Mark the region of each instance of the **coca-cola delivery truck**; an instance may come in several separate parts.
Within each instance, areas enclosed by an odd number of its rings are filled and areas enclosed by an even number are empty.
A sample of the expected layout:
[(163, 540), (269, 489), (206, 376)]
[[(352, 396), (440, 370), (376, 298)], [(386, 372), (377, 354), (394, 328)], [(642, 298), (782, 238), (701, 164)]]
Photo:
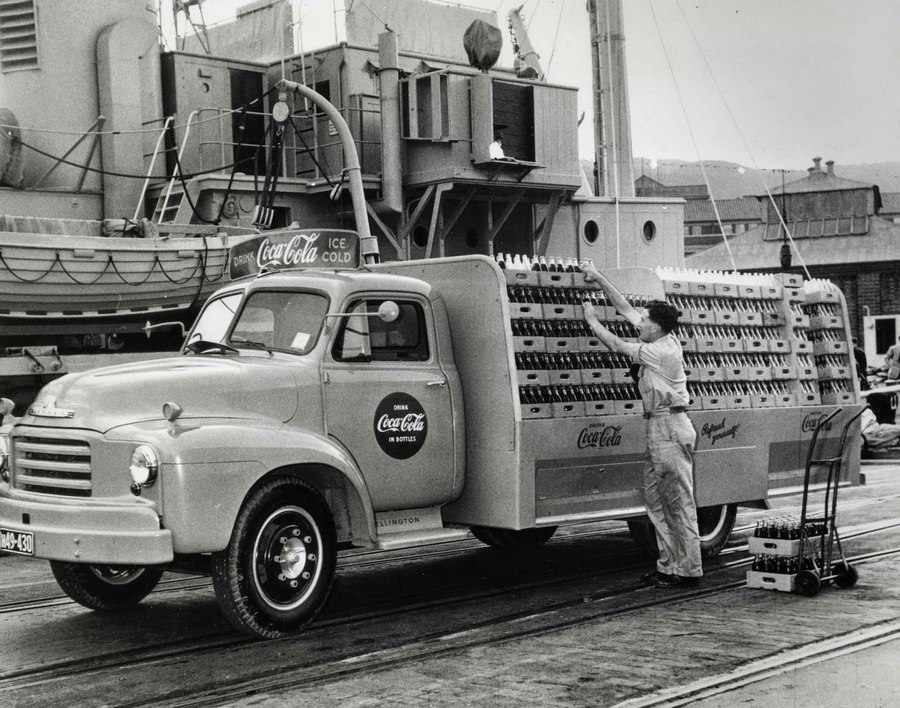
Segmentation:
[[(584, 325), (580, 302), (590, 298), (610, 327), (626, 338), (636, 335), (580, 273), (503, 269), (493, 258), (479, 255), (360, 266), (359, 245), (351, 232), (286, 230), (241, 243), (231, 255), (232, 281), (207, 301), (178, 356), (67, 375), (48, 384), (5, 438), (0, 485), (0, 550), (49, 560), (61, 588), (76, 601), (95, 610), (115, 610), (141, 601), (168, 568), (209, 571), (223, 612), (236, 627), (258, 637), (277, 637), (296, 631), (319, 612), (332, 585), (339, 548), (397, 549), (471, 535), (499, 547), (546, 542), (560, 525), (626, 519), (637, 541), (650, 543), (641, 492), (646, 429), (628, 361), (605, 349)], [(695, 486), (705, 553), (717, 553), (732, 530), (736, 505), (764, 506), (772, 496), (798, 491), (814, 424), (838, 405), (844, 410), (823, 435), (828, 446), (858, 407), (858, 390), (850, 366), (846, 309), (839, 291), (827, 283), (761, 276), (658, 272), (636, 268), (606, 273), (634, 303), (667, 297), (682, 309), (681, 337), (692, 398), (690, 414), (697, 432)], [(858, 447), (848, 447), (844, 482), (858, 482)]]

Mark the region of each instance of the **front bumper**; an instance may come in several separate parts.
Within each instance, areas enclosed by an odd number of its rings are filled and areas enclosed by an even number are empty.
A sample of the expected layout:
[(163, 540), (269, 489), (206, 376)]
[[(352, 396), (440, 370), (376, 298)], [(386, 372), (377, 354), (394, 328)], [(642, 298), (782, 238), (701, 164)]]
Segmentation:
[(154, 510), (147, 507), (109, 503), (102, 504), (68, 500), (49, 503), (16, 497), (0, 496), (0, 527), (14, 531), (33, 533), (35, 557), (59, 561), (116, 565), (151, 565), (171, 562), (174, 556), (171, 532), (160, 528), (158, 516)]

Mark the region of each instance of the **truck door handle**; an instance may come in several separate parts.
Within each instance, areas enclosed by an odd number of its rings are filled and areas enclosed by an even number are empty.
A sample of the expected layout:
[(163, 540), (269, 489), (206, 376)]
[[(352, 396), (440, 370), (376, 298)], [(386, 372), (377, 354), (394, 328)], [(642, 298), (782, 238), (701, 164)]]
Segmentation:
[(434, 381), (430, 381), (429, 383), (428, 381), (426, 385), (430, 387), (435, 386), (442, 386), (440, 387), (446, 386), (447, 382), (446, 380), (438, 380)]

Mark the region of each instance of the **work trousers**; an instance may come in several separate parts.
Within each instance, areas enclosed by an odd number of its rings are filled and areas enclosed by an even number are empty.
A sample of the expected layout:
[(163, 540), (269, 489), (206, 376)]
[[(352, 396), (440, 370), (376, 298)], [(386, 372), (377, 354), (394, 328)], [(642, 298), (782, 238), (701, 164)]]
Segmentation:
[(654, 416), (646, 421), (647, 441), (647, 460), (644, 472), (644, 494), (647, 513), (655, 529), (659, 553), (657, 568), (658, 572), (686, 577), (698, 577), (702, 575), (702, 566), (696, 506), (693, 494), (693, 452), (696, 439), (696, 433), (688, 416), (684, 412)]

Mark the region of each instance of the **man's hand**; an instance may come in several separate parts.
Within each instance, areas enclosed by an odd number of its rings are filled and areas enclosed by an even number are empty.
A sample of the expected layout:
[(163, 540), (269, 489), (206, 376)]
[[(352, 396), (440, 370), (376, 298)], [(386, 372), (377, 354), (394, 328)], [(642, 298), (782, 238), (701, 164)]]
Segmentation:
[(589, 300), (585, 300), (582, 304), (585, 320), (590, 324), (597, 322), (599, 322), (599, 318), (597, 316), (596, 311), (593, 305)]
[(586, 282), (593, 282), (600, 283), (601, 276), (599, 272), (596, 268), (586, 261), (585, 261), (580, 264), (580, 268), (585, 277)]

